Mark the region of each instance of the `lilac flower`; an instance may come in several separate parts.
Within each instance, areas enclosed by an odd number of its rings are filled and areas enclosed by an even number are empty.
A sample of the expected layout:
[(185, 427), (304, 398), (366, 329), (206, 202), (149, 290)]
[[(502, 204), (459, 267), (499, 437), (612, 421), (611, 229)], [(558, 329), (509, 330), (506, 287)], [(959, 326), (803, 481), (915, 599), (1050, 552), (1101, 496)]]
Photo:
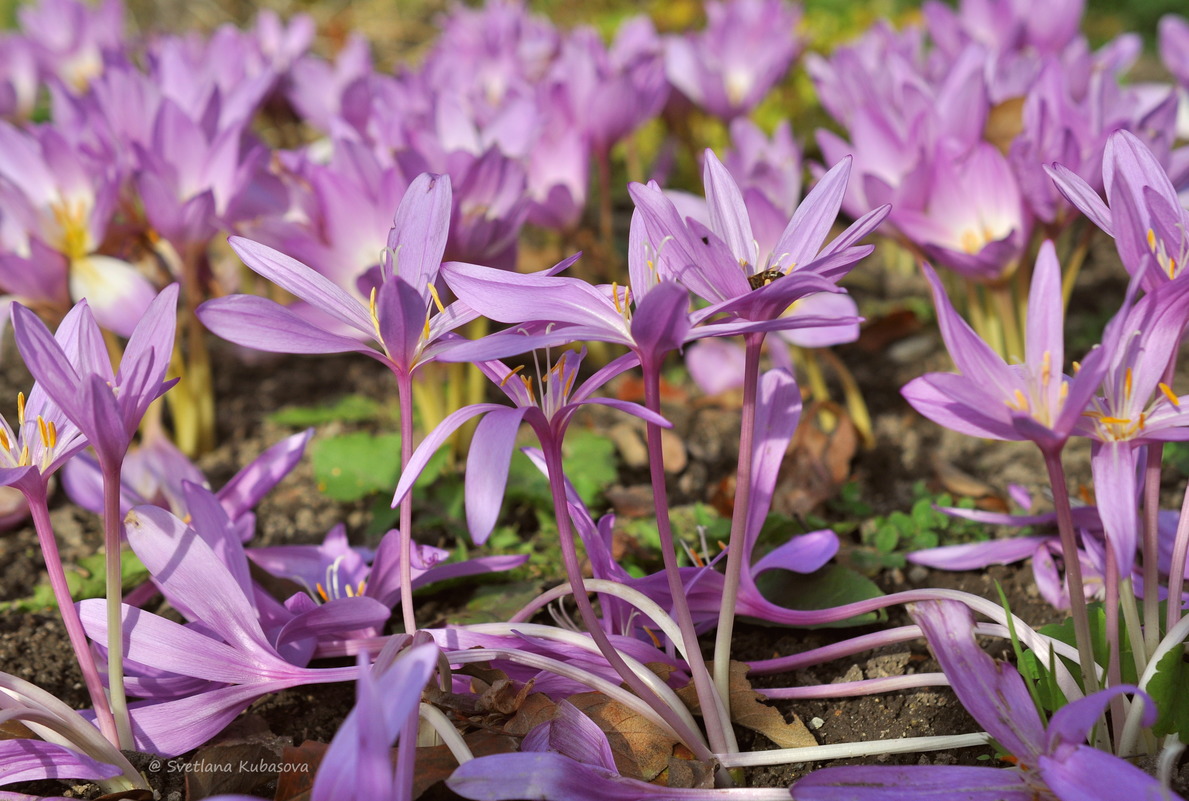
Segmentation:
[(935, 153), (927, 207), (920, 210), (909, 209), (893, 213), (894, 223), (910, 240), (917, 244), (932, 258), (959, 273), (975, 280), (993, 282), (1012, 271), (1028, 240), (1030, 222), (1016, 180), (1006, 159), (992, 145), (981, 143), (965, 153), (942, 145)]
[(781, 121), (769, 139), (751, 119), (741, 117), (731, 121), (730, 132), (732, 147), (723, 160), (724, 165), (739, 186), (760, 251), (773, 252), (801, 197), (802, 181), (802, 157), (787, 120)]
[(1182, 16), (1167, 14), (1161, 18), (1158, 29), (1159, 43), (1159, 54), (1164, 65), (1182, 87), (1189, 87), (1189, 20)]
[[(294, 664), (283, 654), (286, 632), (280, 631), (275, 647), (262, 627), (257, 606), (263, 595), (253, 592), (245, 559), (223, 559), (199, 532), (158, 507), (138, 507), (126, 519), (128, 540), (173, 606), (201, 625), (184, 626), (124, 604), (122, 608), (122, 623), (131, 694), (172, 698), (139, 702), (130, 708), (137, 749), (168, 755), (181, 753), (207, 741), (260, 695), (304, 684), (354, 680), (357, 668), (313, 669)], [(306, 619), (310, 626), (360, 628), (386, 619), (389, 611), (371, 599), (355, 598), (319, 614), (317, 619)], [(101, 601), (87, 600), (79, 605), (83, 621), (93, 639), (105, 639), (108, 625)], [(203, 525), (202, 530), (224, 546), (239, 542)], [(216, 511), (217, 502), (206, 506), (207, 511)], [(171, 695), (184, 687), (180, 698)]]
[(484, 542), (494, 526), (502, 499), (516, 433), (522, 421), (528, 423), (544, 443), (559, 443), (573, 416), (583, 404), (598, 404), (612, 407), (666, 427), (670, 425), (659, 415), (630, 402), (590, 397), (602, 384), (637, 363), (633, 353), (616, 359), (579, 386), (575, 384), (584, 352), (566, 351), (540, 380), (540, 395), (530, 379), (518, 375), (501, 362), (487, 361), (476, 364), (515, 404), (510, 408), (501, 404), (483, 403), (466, 407), (448, 416), (417, 448), (401, 476), (394, 495), (393, 505), (402, 501), (434, 452), (465, 422), (480, 415), (487, 415), (476, 430), (467, 462), (466, 487), (467, 524), (472, 537), (478, 543)]
[(13, 325), (17, 344), (26, 363), (47, 394), (86, 436), (105, 472), (120, 465), (149, 405), (175, 384), (177, 379), (166, 381), (165, 376), (173, 350), (178, 285), (174, 284), (161, 291), (138, 321), (127, 344), (118, 370), (113, 371), (102, 337), (88, 306), (83, 307), (79, 320), (80, 357), (73, 362), (34, 313), (18, 305), (13, 311)]
[(751, 111), (786, 72), (803, 45), (794, 32), (800, 18), (800, 8), (780, 0), (733, 0), (729, 2), (710, 2), (706, 4), (707, 26), (703, 32), (670, 38), (666, 44), (666, 70), (670, 83), (692, 101), (716, 116), (729, 120)]
[(1046, 241), (1038, 254), (1029, 296), (1024, 364), (1008, 364), (989, 347), (953, 309), (936, 274), (927, 265), (923, 267), (932, 287), (942, 336), (959, 372), (955, 374), (931, 373), (909, 382), (901, 393), (918, 412), (941, 425), (974, 436), (1008, 440), (1033, 440), (1043, 449), (1059, 449), (1073, 432), (1107, 368), (1102, 349), (1091, 350), (1072, 377), (1064, 375), (1063, 310), (1060, 288), (1060, 269), (1052, 244)]
[(267, 351), (287, 353), (363, 353), (385, 364), (397, 375), (409, 376), (419, 365), (433, 360), (443, 348), (442, 337), (476, 316), (454, 305), (434, 316), (435, 282), (445, 245), (451, 194), (449, 177), (422, 175), (412, 183), (398, 211), (388, 243), (397, 255), (382, 268), (382, 283), (368, 304), (357, 299), (309, 267), (273, 249), (248, 240), (232, 237), (230, 243), (248, 265), (327, 316), (339, 332), (313, 323), (271, 300), (249, 295), (236, 295), (205, 302), (198, 310), (199, 317), (211, 331), (235, 343)]
[[(1028, 801), (1041, 797), (1055, 797), (1064, 801), (1109, 800), (1132, 796), (1180, 798), (1133, 764), (1085, 744), (1085, 739), (1115, 695), (1139, 690), (1125, 685), (1095, 693), (1060, 708), (1045, 726), (1019, 674), (1013, 668), (988, 656), (973, 638), (973, 617), (966, 607), (953, 601), (918, 602), (909, 608), (960, 701), (998, 744), (1018, 761), (1016, 769), (958, 766), (862, 766), (829, 768), (818, 771), (793, 784), (793, 797), (807, 801), (891, 801), (931, 796), (989, 801)], [(1155, 722), (1155, 708), (1145, 695), (1145, 726)]]
[(1093, 399), (1078, 431), (1094, 440), (1090, 465), (1098, 495), (1097, 503), (1109, 543), (1114, 548), (1117, 566), (1124, 574), (1134, 561), (1138, 531), (1136, 496), (1140, 447), (1143, 443), (1189, 439), (1189, 408), (1182, 409), (1182, 401), (1162, 379), (1175, 359), (1183, 333), (1189, 323), (1189, 281), (1179, 280), (1161, 284), (1130, 308), (1126, 304), (1117, 317), (1107, 325), (1103, 345), (1108, 365), (1100, 396)]
[(42, 0), (38, 3), (22, 7), (18, 13), (21, 29), (35, 47), (39, 66), (45, 76), (53, 76), (79, 94), (85, 91), (90, 81), (103, 71), (107, 57), (125, 51), (123, 4), (118, 0), (106, 0), (97, 8), (76, 0)]
[(1186, 232), (1189, 215), (1181, 205), (1177, 192), (1163, 167), (1147, 145), (1128, 131), (1118, 131), (1108, 139), (1102, 161), (1102, 178), (1108, 200), (1105, 204), (1093, 188), (1067, 167), (1055, 163), (1048, 171), (1061, 192), (1096, 225), (1114, 238), (1119, 255), (1129, 274), (1142, 274), (1143, 288), (1148, 291), (1179, 276), (1189, 254), (1189, 236)]
[(119, 190), (120, 176), (110, 168), (85, 156), (54, 128), (44, 127), (26, 133), (0, 121), (0, 197), (4, 198), (5, 220), (0, 226), (0, 242), (6, 252), (0, 255), (0, 288), (26, 303), (64, 307), (72, 296), (76, 301), (85, 297), (101, 326), (124, 336), (129, 335), (136, 320), (143, 314), (156, 292), (151, 283), (126, 261), (97, 253), (107, 231)]
[(693, 315), (693, 322), (707, 321), (719, 314), (727, 314), (727, 319), (699, 327), (696, 336), (719, 336), (804, 327), (838, 325), (849, 321), (795, 315), (780, 317), (793, 302), (812, 293), (841, 291), (832, 283), (845, 274), (848, 268), (871, 251), (871, 246), (854, 245), (874, 229), (889, 211), (884, 206), (862, 217), (823, 249), (823, 244), (837, 214), (849, 176), (850, 161), (845, 159), (824, 176), (800, 205), (771, 252), (760, 252), (738, 186), (710, 150), (706, 151), (704, 174), (711, 224), (709, 228), (690, 218), (683, 223), (674, 204), (655, 187), (633, 184), (630, 190), (641, 212), (650, 243), (665, 242), (665, 263), (672, 274), (661, 276), (675, 278), (712, 304)]

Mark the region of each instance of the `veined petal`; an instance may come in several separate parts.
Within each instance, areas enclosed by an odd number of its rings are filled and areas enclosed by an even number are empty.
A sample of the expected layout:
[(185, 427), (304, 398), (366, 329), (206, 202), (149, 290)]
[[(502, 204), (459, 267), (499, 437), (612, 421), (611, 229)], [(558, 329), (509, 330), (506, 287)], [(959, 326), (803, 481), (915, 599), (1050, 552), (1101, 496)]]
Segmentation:
[(121, 774), (121, 769), (113, 765), (100, 762), (72, 748), (54, 743), (28, 739), (8, 739), (0, 742), (0, 785), (47, 779), (74, 779), (97, 780), (109, 779)]
[(923, 263), (922, 268), (932, 287), (941, 332), (949, 352), (959, 370), (968, 381), (977, 382), (983, 387), (987, 395), (1005, 401), (1012, 398), (1018, 383), (1006, 364), (994, 351), (955, 311), (937, 275), (929, 265)]
[(156, 294), (154, 287), (138, 270), (126, 261), (102, 255), (86, 255), (71, 262), (69, 282), (71, 297), (76, 300), (87, 299), (97, 322), (104, 328), (123, 336), (130, 336)]
[(687, 289), (674, 281), (665, 280), (659, 283), (642, 299), (637, 299), (636, 309), (630, 324), (631, 337), (635, 342), (643, 362), (659, 365), (666, 353), (681, 348), (687, 338), (690, 328), (689, 313), (689, 294)]
[(447, 416), (422, 442), (413, 453), (400, 478), (393, 497), (392, 506), (397, 506), (409, 492), (417, 478), (424, 469), (430, 458), (443, 443), (464, 423), (474, 417), (484, 413), (507, 409), (508, 407), (498, 404), (483, 403), (465, 407)]
[(1092, 446), (1091, 465), (1098, 509), (1108, 541), (1114, 553), (1120, 573), (1127, 576), (1135, 559), (1139, 526), (1137, 500), (1137, 467), (1136, 444), (1129, 441), (1094, 442)]
[(465, 483), (466, 514), (468, 528), (475, 543), (482, 544), (490, 534), (498, 517), (504, 494), (512, 452), (520, 424), (529, 409), (525, 407), (505, 407), (489, 413), (477, 426), (468, 456)]
[(785, 369), (777, 368), (766, 371), (759, 379), (759, 395), (755, 423), (754, 450), (751, 466), (752, 484), (744, 532), (744, 550), (750, 554), (769, 511), (777, 480), (786, 450), (800, 419), (802, 406), (800, 390), (792, 373)]
[(427, 307), (423, 292), (398, 275), (386, 280), (380, 287), (376, 300), (376, 309), (382, 345), (392, 363), (405, 372), (412, 370), (418, 347), (423, 338), (427, 317)]
[(452, 206), (452, 192), (450, 176), (421, 173), (409, 186), (397, 209), (387, 245), (396, 252), (395, 261), (396, 274), (420, 292), (425, 306), (428, 300), (426, 287), (436, 279), (447, 242)]
[[(234, 295), (207, 301), (200, 306), (197, 313), (199, 318), (211, 332), (233, 343), (260, 350), (277, 353), (316, 354), (357, 352), (373, 355), (379, 354), (359, 340), (331, 333), (305, 320), (274, 301), (250, 295)], [(368, 339), (375, 338), (375, 330), (369, 330)]]
[(1065, 197), (1101, 230), (1113, 236), (1113, 225), (1110, 209), (1095, 190), (1091, 187), (1079, 176), (1071, 170), (1062, 165), (1055, 163), (1051, 165), (1044, 165), (1044, 169)]
[(770, 569), (781, 569), (804, 574), (811, 573), (826, 565), (839, 550), (840, 544), (836, 534), (829, 530), (821, 530), (796, 536), (766, 554), (751, 566), (750, 573), (752, 578)]
[(232, 477), (216, 494), (231, 519), (235, 520), (249, 511), (296, 466), (302, 457), (305, 448), (313, 434), (312, 428), (282, 440), (270, 447)]
[(232, 237), (227, 241), (247, 266), (292, 294), (314, 306), (366, 336), (373, 336), (374, 329), (370, 318), (360, 301), (306, 265), (274, 249), (256, 242), (239, 237)]
[(852, 158), (847, 156), (822, 176), (798, 207), (775, 248), (774, 253), (796, 265), (808, 263), (816, 258), (831, 228), (835, 222), (845, 194), (850, 172)]
[(912, 380), (901, 389), (901, 394), (917, 412), (937, 423), (953, 430), (973, 436), (1013, 441), (1025, 438), (1014, 427), (1009, 409), (1003, 401), (988, 394), (964, 376), (945, 373), (931, 373)]
[(711, 149), (706, 149), (705, 154), (703, 176), (711, 227), (725, 243), (735, 259), (749, 271), (756, 268), (758, 259), (756, 243), (747, 209), (736, 182)]
[(1043, 749), (1046, 732), (1019, 673), (1012, 666), (992, 659), (978, 644), (974, 636), (972, 614), (966, 606), (954, 601), (925, 601), (909, 605), (910, 615), (921, 628), (933, 652), (962, 704), (985, 730), (1022, 763), (1033, 767)]
[(1175, 801), (1182, 797), (1163, 786), (1159, 779), (1146, 773), (1135, 765), (1092, 747), (1084, 745), (1075, 748), (1061, 760), (1043, 755), (1038, 764), (1038, 772), (1055, 796), (1061, 799), (1075, 799), (1079, 801), (1117, 801), (1125, 798), (1160, 799), (1164, 801)]
[(998, 540), (940, 547), (920, 550), (909, 553), (906, 557), (909, 562), (939, 569), (957, 571), (980, 569), (995, 564), (1010, 564), (1032, 556), (1038, 546), (1053, 539), (1046, 536), (1034, 536), (1032, 537), (1014, 537)]
[(1053, 244), (1049, 239), (1041, 245), (1036, 261), (1029, 294), (1029, 301), (1026, 322), (1026, 353), (1025, 360), (1034, 374), (1039, 374), (1044, 363), (1048, 363), (1054, 379), (1048, 386), (1050, 396), (1047, 400), (1052, 407), (1057, 401), (1056, 394), (1061, 385), (1061, 374), (1064, 364), (1064, 317), (1061, 270)]
[(820, 769), (796, 782), (792, 789), (793, 798), (799, 801), (914, 801), (918, 799), (937, 799), (941, 801), (1033, 801), (1037, 797), (1034, 789), (1027, 784), (1019, 771), (986, 767), (962, 766), (892, 766), (863, 765)]

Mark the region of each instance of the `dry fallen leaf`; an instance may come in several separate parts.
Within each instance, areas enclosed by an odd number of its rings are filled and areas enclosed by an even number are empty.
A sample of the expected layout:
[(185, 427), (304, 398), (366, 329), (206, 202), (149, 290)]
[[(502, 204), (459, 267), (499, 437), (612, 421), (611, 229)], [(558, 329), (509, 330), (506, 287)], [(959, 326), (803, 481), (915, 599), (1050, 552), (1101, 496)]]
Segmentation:
[[(800, 719), (793, 713), (791, 721), (786, 721), (784, 715), (777, 709), (765, 703), (752, 687), (747, 678), (748, 667), (745, 663), (732, 661), (730, 666), (729, 683), (729, 692), (732, 721), (767, 737), (780, 748), (797, 748), (817, 745), (816, 739)], [(700, 711), (695, 690), (692, 683), (677, 691), (679, 696), (696, 713)]]
[(678, 741), (655, 723), (626, 706), (600, 693), (591, 692), (571, 696), (568, 700), (604, 731), (607, 735), (617, 768), (622, 775), (647, 781), (652, 781), (669, 767), (669, 760)]

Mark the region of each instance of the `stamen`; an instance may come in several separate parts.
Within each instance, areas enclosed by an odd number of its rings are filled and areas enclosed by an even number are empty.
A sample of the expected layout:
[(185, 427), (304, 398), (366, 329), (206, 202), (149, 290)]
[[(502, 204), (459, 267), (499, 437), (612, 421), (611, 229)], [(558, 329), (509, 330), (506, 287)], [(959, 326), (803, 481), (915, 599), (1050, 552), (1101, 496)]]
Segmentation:
[(49, 431), (46, 422), (41, 415), (38, 415), (37, 420), (40, 437), (44, 447), (47, 448), (51, 447)]
[(17, 400), (18, 410), (18, 422), (20, 426), (23, 426), (25, 421), (25, 407), (26, 399), (23, 392), (18, 392)]
[(422, 337), (427, 340), (429, 340), (431, 334), (430, 323), (430, 316), (427, 310), (427, 312), (423, 326)]
[(1079, 373), (1081, 368), (1081, 363), (1077, 361), (1072, 361), (1072, 368), (1075, 376)]
[(1146, 237), (1148, 245), (1151, 251), (1155, 253), (1157, 249), (1156, 241), (1156, 237), (1153, 229), (1149, 228), (1147, 231)]
[(623, 310), (620, 303), (618, 288), (617, 283), (613, 281), (611, 285), (614, 306), (617, 312), (622, 316), (623, 314)]
[(30, 464), (30, 457), (28, 444), (23, 445), (18, 463), (18, 466), (26, 466)]
[(511, 377), (515, 375), (524, 368), (524, 364), (520, 364), (516, 368), (512, 369), (500, 382), (498, 386), (503, 387)]
[(1180, 404), (1179, 398), (1174, 393), (1170, 387), (1165, 382), (1161, 382), (1157, 385), (1161, 391), (1173, 406), (1179, 408)]
[(11, 443), (8, 437), (6, 432), (2, 429), (0, 429), (0, 447), (7, 451), (11, 451)]
[(1099, 420), (1100, 423), (1107, 425), (1123, 425), (1131, 423), (1130, 418), (1125, 418), (1102, 416)]
[(651, 639), (655, 647), (659, 650), (662, 646), (662, 643), (653, 630), (645, 626), (643, 629), (648, 635)]
[(1041, 376), (1041, 382), (1042, 386), (1047, 387), (1051, 379), (1052, 371), (1052, 360), (1050, 350), (1045, 350), (1042, 357)]
[(319, 581), (315, 586), (318, 595), (322, 598), (324, 602), (328, 602), (329, 598), (326, 591)]
[(1168, 260), (1168, 266), (1167, 270), (1169, 278), (1171, 279), (1175, 277), (1177, 263), (1175, 259), (1170, 257)]
[(439, 312), (441, 313), (445, 311), (445, 309), (435, 285), (431, 281), (427, 285), (428, 290)]
[(56, 447), (57, 441), (57, 432), (55, 423), (51, 420), (48, 424), (49, 442), (49, 447), (52, 448)]
[(369, 300), (369, 313), (371, 318), (378, 342), (383, 342), (383, 340), (378, 319), (376, 302), (377, 290), (374, 286), (371, 290)]
[(1132, 391), (1132, 380), (1133, 376), (1132, 372), (1132, 368), (1128, 367), (1125, 371), (1124, 386), (1124, 401), (1129, 401)]
[(345, 593), (348, 598), (354, 597), (353, 585), (347, 584), (345, 588)]
[(366, 585), (366, 580), (361, 579), (357, 585), (356, 594), (359, 596), (363, 596), (365, 591)]
[(1027, 411), (1029, 407), (1028, 401), (1026, 397), (1020, 389), (1015, 389), (1013, 395), (1016, 402), (1016, 407), (1020, 411)]

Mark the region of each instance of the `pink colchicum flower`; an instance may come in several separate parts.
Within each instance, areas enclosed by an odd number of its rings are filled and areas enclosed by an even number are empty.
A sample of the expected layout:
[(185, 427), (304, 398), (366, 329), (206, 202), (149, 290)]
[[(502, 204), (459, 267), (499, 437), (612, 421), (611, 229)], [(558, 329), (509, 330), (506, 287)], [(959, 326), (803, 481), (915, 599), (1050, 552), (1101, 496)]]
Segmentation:
[(1119, 255), (1127, 271), (1132, 275), (1141, 274), (1144, 291), (1149, 291), (1180, 276), (1189, 257), (1189, 214), (1181, 205), (1177, 192), (1164, 168), (1147, 145), (1128, 131), (1117, 131), (1108, 139), (1102, 161), (1102, 176), (1107, 200), (1105, 204), (1094, 189), (1075, 173), (1059, 163), (1045, 168), (1062, 193), (1097, 226), (1114, 238)]
[(1007, 769), (967, 766), (862, 766), (827, 768), (813, 773), (795, 783), (791, 790), (794, 798), (805, 801), (913, 801), (929, 797), (960, 798), (966, 801), (1025, 801), (1053, 797), (1063, 801), (1113, 801), (1125, 797), (1181, 798), (1133, 764), (1086, 744), (1086, 738), (1114, 696), (1131, 692), (1145, 698), (1144, 712), (1145, 726), (1155, 723), (1156, 711), (1150, 699), (1131, 686), (1121, 685), (1086, 696), (1057, 710), (1047, 724), (1042, 721), (1019, 673), (1011, 665), (993, 660), (975, 641), (972, 615), (966, 607), (952, 600), (914, 603), (909, 609), (963, 706), (1018, 763), (1018, 767)]
[(787, 71), (803, 45), (794, 32), (801, 15), (799, 8), (781, 0), (732, 0), (732, 2), (710, 2), (706, 4), (707, 28), (700, 33), (671, 37), (666, 44), (666, 72), (672, 85), (693, 102), (718, 117), (729, 120), (745, 114), (755, 107)]
[(1063, 312), (1060, 269), (1052, 243), (1043, 243), (1034, 268), (1026, 325), (1025, 362), (1007, 365), (954, 310), (935, 272), (926, 265), (922, 266), (932, 286), (942, 337), (959, 373), (929, 373), (906, 384), (901, 393), (918, 412), (941, 425), (972, 436), (1006, 440), (1033, 440), (1044, 450), (1060, 449), (1078, 425), (1108, 366), (1102, 348), (1091, 350), (1071, 377), (1063, 374), (1064, 355)]

